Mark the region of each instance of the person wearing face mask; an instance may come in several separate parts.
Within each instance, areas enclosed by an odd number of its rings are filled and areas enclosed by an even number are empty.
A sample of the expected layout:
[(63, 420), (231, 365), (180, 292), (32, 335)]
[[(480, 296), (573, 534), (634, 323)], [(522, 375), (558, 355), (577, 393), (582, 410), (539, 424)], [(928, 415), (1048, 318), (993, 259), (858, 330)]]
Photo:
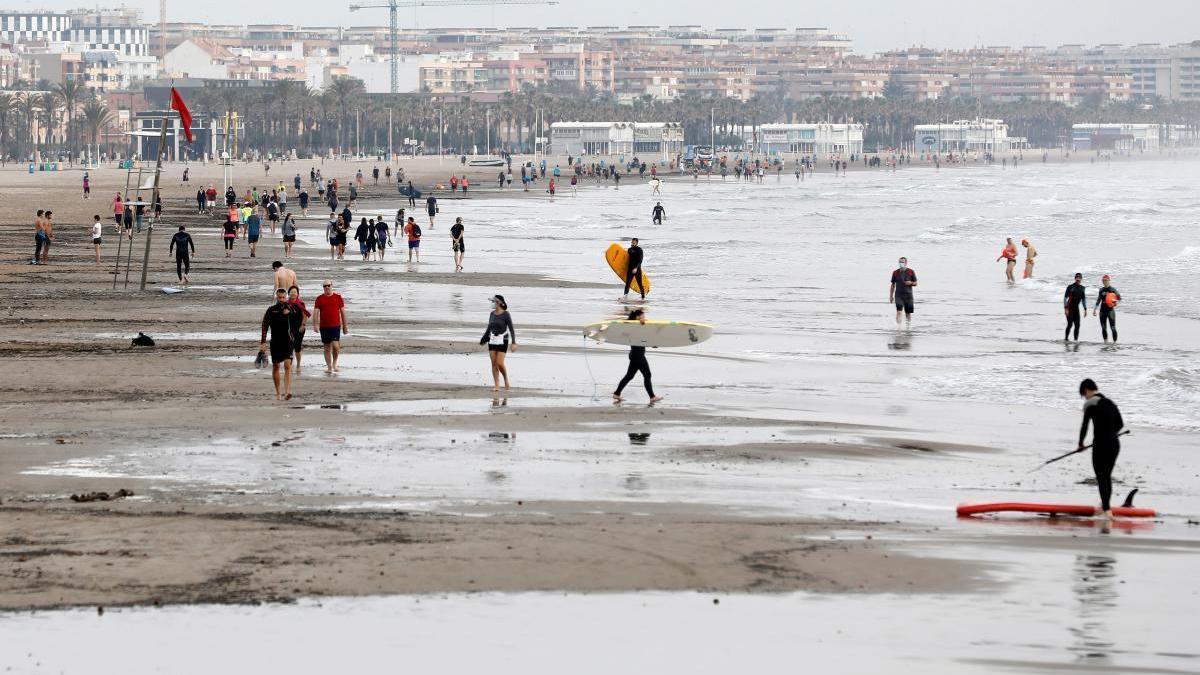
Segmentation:
[(489, 317), (488, 325), (481, 338), (480, 345), (487, 345), (494, 384), (493, 391), (498, 391), (500, 386), (500, 377), (503, 377), (505, 390), (511, 389), (505, 362), (507, 352), (511, 349), (515, 353), (517, 346), (513, 323), (507, 310), (508, 306), (502, 295), (495, 295), (490, 300), (492, 311)]
[(896, 323), (899, 324), (901, 320), (901, 312), (903, 311), (906, 322), (911, 321), (911, 316), (914, 310), (913, 289), (917, 284), (917, 277), (914, 271), (908, 267), (906, 257), (901, 257), (897, 269), (892, 272), (889, 290), (889, 302), (894, 302), (896, 309)]

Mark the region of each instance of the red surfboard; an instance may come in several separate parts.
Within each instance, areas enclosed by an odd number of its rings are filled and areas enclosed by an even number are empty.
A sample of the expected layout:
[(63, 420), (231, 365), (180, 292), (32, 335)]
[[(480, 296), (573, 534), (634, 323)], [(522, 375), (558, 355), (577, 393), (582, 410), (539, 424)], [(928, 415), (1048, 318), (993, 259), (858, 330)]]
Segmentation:
[[(957, 516), (971, 516), (988, 513), (1018, 512), (1068, 516), (1091, 517), (1097, 516), (1100, 511), (1099, 507), (1092, 505), (1073, 505), (1006, 502), (1002, 503), (968, 504), (958, 505), (957, 510)], [(1112, 507), (1113, 516), (1121, 517), (1151, 518), (1157, 515), (1155, 509), (1127, 506)]]

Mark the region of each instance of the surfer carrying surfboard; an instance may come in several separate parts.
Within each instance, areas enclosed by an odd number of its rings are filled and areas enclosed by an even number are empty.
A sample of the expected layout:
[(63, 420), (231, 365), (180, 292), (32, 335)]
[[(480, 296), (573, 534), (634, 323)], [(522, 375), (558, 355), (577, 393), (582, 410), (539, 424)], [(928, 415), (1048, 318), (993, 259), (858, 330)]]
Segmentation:
[(1090, 421), (1093, 430), (1092, 462), (1100, 495), (1102, 512), (1098, 517), (1112, 520), (1112, 514), (1110, 502), (1112, 490), (1112, 473), (1120, 448), (1119, 434), (1124, 425), (1120, 412), (1116, 405), (1099, 392), (1098, 386), (1091, 378), (1083, 380), (1079, 387), (1080, 396), (1085, 399), (1083, 420), (1080, 430), (1077, 450), (1082, 451)]
[(627, 264), (625, 280), (624, 299), (627, 299), (630, 290), (631, 284), (636, 277), (637, 285), (641, 295), (642, 300), (645, 300), (645, 284), (642, 271), (643, 251), (639, 245), (637, 238), (632, 238), (630, 247), (627, 250)]
[[(613, 394), (614, 402), (619, 402), (623, 400), (621, 394), (624, 389), (632, 380), (637, 373), (642, 373), (644, 385), (652, 403), (661, 401), (663, 397), (655, 395), (652, 386), (651, 371), (645, 355), (646, 348), (642, 346), (630, 346), (629, 364), (626, 372)], [(628, 320), (636, 321), (645, 326), (645, 312), (641, 309), (634, 309), (628, 316)]]

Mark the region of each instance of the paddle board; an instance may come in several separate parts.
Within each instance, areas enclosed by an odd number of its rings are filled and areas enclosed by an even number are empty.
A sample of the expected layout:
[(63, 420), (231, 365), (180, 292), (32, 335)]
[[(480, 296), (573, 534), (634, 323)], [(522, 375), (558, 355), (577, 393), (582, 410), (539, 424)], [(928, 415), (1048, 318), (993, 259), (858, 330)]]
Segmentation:
[[(623, 284), (626, 277), (628, 262), (628, 255), (626, 249), (619, 244), (613, 242), (605, 252), (605, 258), (613, 272), (616, 274)], [(644, 283), (645, 293), (650, 293), (651, 285), (648, 275), (643, 271), (641, 275), (641, 280), (634, 279), (629, 290), (632, 292), (636, 291), (640, 293), (639, 285)]]
[[(995, 513), (1012, 512), (1044, 514), (1054, 516), (1069, 516), (1092, 517), (1099, 515), (1099, 507), (1092, 505), (1078, 505), (1023, 503), (1005, 503), (966, 504), (957, 506), (957, 515), (962, 516), (970, 516), (988, 513)], [(1112, 508), (1113, 515), (1119, 517), (1136, 517), (1151, 518), (1157, 515), (1154, 509), (1138, 507), (1117, 506)]]
[(622, 345), (658, 348), (680, 347), (698, 344), (712, 337), (713, 327), (705, 324), (677, 321), (663, 321), (647, 320), (644, 324), (638, 321), (621, 320), (592, 323), (584, 327), (584, 336), (598, 341)]

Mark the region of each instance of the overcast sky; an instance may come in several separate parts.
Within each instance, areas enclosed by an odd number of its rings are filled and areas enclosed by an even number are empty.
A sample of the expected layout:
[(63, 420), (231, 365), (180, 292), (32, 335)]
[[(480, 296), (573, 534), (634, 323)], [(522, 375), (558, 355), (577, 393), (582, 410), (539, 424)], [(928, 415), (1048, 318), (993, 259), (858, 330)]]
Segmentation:
[[(505, 6), (415, 10), (417, 26), (493, 26), (507, 26), (671, 24), (699, 24), (708, 27), (824, 27), (851, 35), (857, 52), (866, 54), (911, 45), (960, 48), (981, 45), (1040, 45), (1155, 42), (1176, 43), (1200, 39), (1200, 0), (1007, 0), (1001, 3), (936, 0), (821, 0), (759, 0), (755, 3), (720, 0), (562, 0), (555, 6)], [(168, 20), (195, 20), (216, 23), (284, 23), (318, 25), (386, 25), (386, 10), (347, 11), (348, 0), (301, 0), (246, 3), (240, 0), (208, 0), (197, 2), (168, 1)], [(5, 0), (4, 9), (69, 8), (85, 4), (77, 0)], [(147, 21), (158, 21), (158, 0), (123, 0), (125, 5), (142, 8)], [(401, 11), (401, 25), (413, 26), (414, 9)], [(355, 0), (380, 5), (387, 0)]]

